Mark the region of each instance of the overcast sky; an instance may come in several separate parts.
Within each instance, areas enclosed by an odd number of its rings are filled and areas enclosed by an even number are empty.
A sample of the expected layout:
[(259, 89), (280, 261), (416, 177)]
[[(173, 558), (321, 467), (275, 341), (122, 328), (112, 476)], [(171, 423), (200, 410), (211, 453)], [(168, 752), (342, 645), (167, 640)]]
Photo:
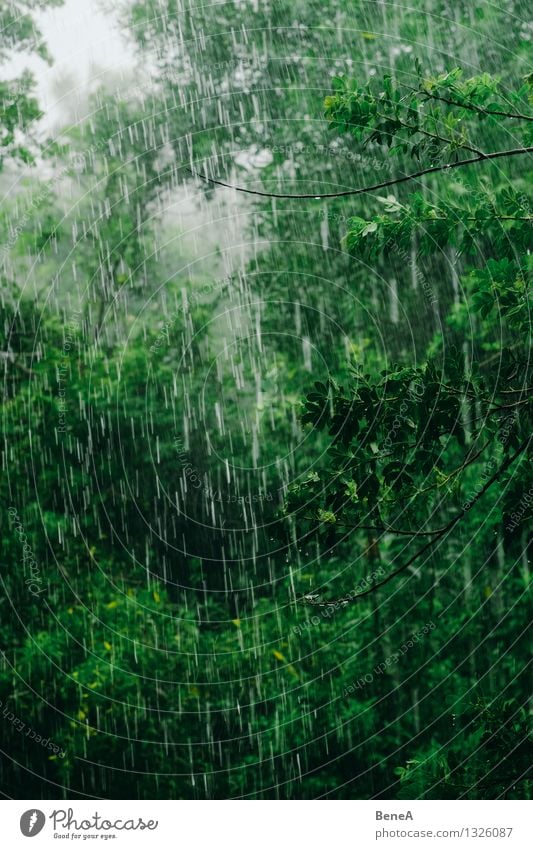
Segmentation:
[(103, 12), (101, 0), (65, 0), (64, 5), (35, 14), (54, 61), (52, 67), (34, 56), (19, 55), (9, 64), (6, 76), (17, 75), (25, 66), (34, 72), (38, 85), (38, 96), (47, 124), (56, 123), (65, 117), (65, 106), (73, 108), (77, 98), (83, 103), (88, 89), (100, 80), (131, 70), (133, 62), (133, 52), (126, 37), (122, 34), (113, 13)]

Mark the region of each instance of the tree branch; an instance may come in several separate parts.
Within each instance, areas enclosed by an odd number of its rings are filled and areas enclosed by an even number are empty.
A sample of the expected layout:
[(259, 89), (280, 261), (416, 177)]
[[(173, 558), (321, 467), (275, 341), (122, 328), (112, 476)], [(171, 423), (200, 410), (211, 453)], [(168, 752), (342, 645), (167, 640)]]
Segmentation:
[(431, 93), (424, 89), (416, 89), (406, 86), (412, 91), (421, 94), (427, 98), (437, 100), (458, 108), (466, 109), (471, 111), (490, 116), (504, 117), (514, 119), (528, 121), (533, 121), (533, 116), (529, 116), (524, 114), (494, 110), (489, 110), (473, 104), (466, 104), (451, 100), (435, 94)]
[[(395, 535), (409, 536), (413, 538), (422, 536), (425, 537), (441, 535), (446, 529), (446, 527), (432, 530), (408, 530), (398, 529), (386, 524), (379, 526), (370, 525), (352, 524), (336, 518), (335, 524), (342, 527), (346, 527), (355, 530), (365, 530), (382, 533), (389, 533)], [(473, 455), (470, 451), (461, 465), (450, 472), (446, 477), (446, 483), (470, 465), (475, 462), (490, 445), (490, 441), (488, 441)], [(439, 484), (433, 484), (416, 492), (415, 497), (425, 493), (439, 486)], [(315, 521), (314, 517), (304, 516), (303, 518), (309, 521)]]
[[(443, 143), (450, 146), (454, 144), (454, 140), (439, 135), (415, 126), (403, 121), (400, 118), (396, 117), (392, 119), (403, 127), (415, 133), (419, 133), (429, 138)], [(460, 144), (460, 149), (466, 150), (480, 157), (485, 158), (485, 154), (480, 150), (465, 143)], [(385, 120), (387, 120), (387, 116), (377, 114)], [(395, 134), (384, 133), (380, 131), (384, 134), (393, 136)]]
[(520, 155), (533, 152), (533, 147), (526, 147), (489, 153), (457, 162), (431, 167), (400, 177), (369, 186), (337, 192), (323, 194), (319, 193), (293, 194), (275, 193), (245, 188), (212, 178), (200, 172), (188, 168), (184, 169), (205, 182), (248, 194), (256, 196), (280, 199), (310, 199), (319, 200), (363, 194), (414, 180), (426, 175), (437, 173), (499, 158)]
[(437, 536), (426, 543), (403, 564), (381, 581), (375, 584), (370, 588), (354, 596), (347, 595), (333, 601), (306, 601), (305, 603), (321, 607), (337, 604), (344, 606), (350, 603), (356, 602), (384, 586), (409, 567), (447, 534), (466, 514), (467, 510), (480, 500), (490, 488), (526, 449), (533, 436), (529, 436), (519, 447), (516, 452), (508, 457), (486, 483), (475, 497), (471, 500), (467, 509), (463, 507), (442, 529)]

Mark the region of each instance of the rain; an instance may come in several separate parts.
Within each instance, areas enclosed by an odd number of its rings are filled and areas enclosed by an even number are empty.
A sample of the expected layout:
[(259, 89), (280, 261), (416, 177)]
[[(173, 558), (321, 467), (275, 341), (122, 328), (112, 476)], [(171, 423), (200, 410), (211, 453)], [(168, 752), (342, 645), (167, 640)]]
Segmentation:
[(403, 7), (380, 0), (232, 0), (212, 5), (193, 0), (48, 0), (38, 3), (10, 0), (1, 4), (0, 255), (3, 389), (0, 608), (0, 786), (5, 799), (522, 799), (531, 797), (531, 701), (527, 637), (532, 513), (530, 313), (531, 235), (531, 20), (524, 0), (499, 3), (419, 0)]

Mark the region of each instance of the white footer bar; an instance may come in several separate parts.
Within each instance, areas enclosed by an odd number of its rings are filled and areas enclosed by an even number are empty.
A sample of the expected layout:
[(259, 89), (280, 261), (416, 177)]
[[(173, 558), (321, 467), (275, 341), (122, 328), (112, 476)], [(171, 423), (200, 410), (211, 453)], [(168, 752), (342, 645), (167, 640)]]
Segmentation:
[(183, 847), (187, 849), (296, 849), (366, 849), (370, 847), (408, 847), (412, 849), (427, 849), (439, 847), (496, 847), (503, 849), (524, 849), (533, 847), (533, 837), (531, 825), (532, 803), (517, 801), (300, 801), (194, 801), (186, 800), (53, 801), (25, 800), (0, 802), (0, 843), (7, 848), (22, 846), (43, 847), (69, 845), (128, 847)]

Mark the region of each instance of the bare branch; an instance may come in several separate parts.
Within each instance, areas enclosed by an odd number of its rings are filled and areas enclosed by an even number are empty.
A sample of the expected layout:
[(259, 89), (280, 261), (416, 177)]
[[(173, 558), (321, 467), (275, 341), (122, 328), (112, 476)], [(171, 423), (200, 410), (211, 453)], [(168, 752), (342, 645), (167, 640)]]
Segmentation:
[(533, 147), (520, 148), (493, 152), (456, 162), (427, 168), (414, 173), (369, 186), (339, 192), (327, 193), (315, 193), (297, 194), (275, 193), (245, 188), (212, 178), (200, 172), (194, 171), (189, 168), (184, 169), (194, 176), (210, 184), (216, 185), (244, 193), (256, 196), (280, 199), (311, 199), (320, 200), (340, 197), (353, 196), (371, 192), (414, 180), (426, 175), (437, 173), (499, 158), (515, 156), (533, 152)]

